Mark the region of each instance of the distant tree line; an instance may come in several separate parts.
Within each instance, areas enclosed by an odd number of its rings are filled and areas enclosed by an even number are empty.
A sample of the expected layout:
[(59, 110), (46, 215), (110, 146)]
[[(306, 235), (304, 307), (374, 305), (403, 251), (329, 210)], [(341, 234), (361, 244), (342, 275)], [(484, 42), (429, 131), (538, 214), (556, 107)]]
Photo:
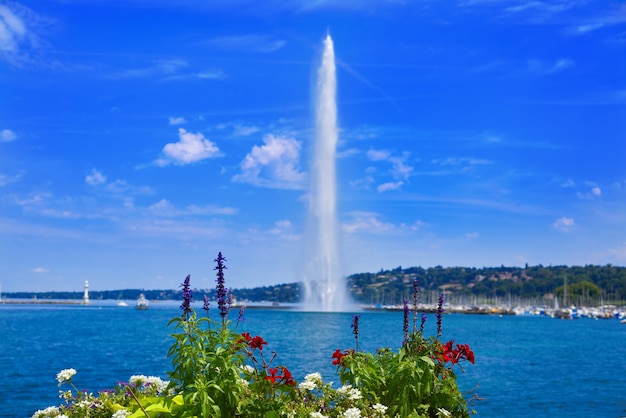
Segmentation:
[[(350, 293), (355, 301), (366, 304), (398, 305), (402, 303), (403, 298), (412, 299), (414, 281), (418, 279), (421, 296), (420, 302), (434, 304), (441, 292), (446, 293), (448, 299), (464, 304), (483, 301), (518, 302), (522, 300), (533, 300), (545, 303), (556, 298), (562, 303), (590, 306), (606, 303), (623, 303), (626, 299), (626, 268), (610, 265), (602, 266), (593, 265), (579, 266), (558, 266), (492, 267), (476, 268), (439, 266), (428, 268), (416, 267), (382, 270), (376, 273), (360, 273), (347, 276), (347, 285)], [(299, 301), (301, 287), (299, 282), (252, 288), (231, 289), (231, 293), (237, 301), (294, 303)], [(91, 300), (135, 300), (141, 292), (150, 300), (177, 300), (182, 298), (181, 290), (122, 289), (124, 290), (90, 291), (89, 295)], [(14, 292), (2, 294), (4, 298), (71, 299), (82, 299), (83, 291), (75, 292)], [(214, 289), (204, 290), (194, 289), (195, 300), (201, 300), (204, 293), (213, 299)]]

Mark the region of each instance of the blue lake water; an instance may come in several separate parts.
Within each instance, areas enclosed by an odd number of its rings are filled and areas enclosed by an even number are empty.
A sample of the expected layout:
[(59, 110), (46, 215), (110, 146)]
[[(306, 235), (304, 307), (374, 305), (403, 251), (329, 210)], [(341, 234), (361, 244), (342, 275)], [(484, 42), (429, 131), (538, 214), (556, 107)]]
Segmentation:
[[(582, 319), (569, 321), (540, 317), (493, 316), (456, 314), (444, 316), (442, 340), (468, 343), (475, 353), (476, 365), (465, 363), (465, 373), (457, 371), (462, 389), (475, 392), (483, 399), (475, 402), (473, 407), (481, 417), (626, 417), (626, 326), (618, 321)], [(105, 303), (99, 306), (43, 305), (0, 305), (0, 369), (4, 373), (0, 383), (0, 417), (30, 417), (35, 410), (59, 404), (56, 373), (65, 368), (75, 368), (78, 372), (73, 381), (79, 389), (98, 390), (111, 387), (135, 374), (155, 375), (166, 378), (171, 365), (165, 353), (173, 341), (167, 324), (172, 317), (179, 315), (178, 302), (153, 303), (147, 312)], [(337, 349), (354, 348), (354, 337), (351, 332), (352, 313), (310, 313), (270, 309), (248, 309), (239, 330), (262, 336), (269, 343), (264, 351), (275, 351), (278, 355), (274, 365), (286, 365), (298, 380), (308, 373), (320, 371), (325, 381), (339, 383), (330, 355)], [(383, 347), (399, 348), (402, 338), (402, 312), (361, 312), (359, 348), (368, 352)], [(436, 319), (430, 315), (426, 330), (430, 333), (436, 332)], [(235, 319), (237, 312), (232, 312), (231, 319)]]

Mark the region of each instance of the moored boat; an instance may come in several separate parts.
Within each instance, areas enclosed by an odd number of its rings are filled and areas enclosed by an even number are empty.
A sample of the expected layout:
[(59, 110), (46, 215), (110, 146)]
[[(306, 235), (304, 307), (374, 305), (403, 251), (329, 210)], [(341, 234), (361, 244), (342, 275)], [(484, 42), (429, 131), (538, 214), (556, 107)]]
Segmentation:
[(149, 303), (147, 299), (145, 297), (143, 293), (142, 292), (139, 296), (139, 297), (136, 304), (136, 309), (141, 310), (147, 310), (149, 307)]

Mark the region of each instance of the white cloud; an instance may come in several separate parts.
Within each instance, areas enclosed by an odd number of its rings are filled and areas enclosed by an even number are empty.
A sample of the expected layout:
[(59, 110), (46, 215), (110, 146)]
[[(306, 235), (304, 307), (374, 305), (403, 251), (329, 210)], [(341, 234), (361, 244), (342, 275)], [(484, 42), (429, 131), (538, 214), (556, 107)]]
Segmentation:
[(166, 166), (172, 163), (178, 165), (184, 165), (194, 163), (206, 159), (221, 156), (218, 147), (212, 142), (204, 137), (202, 133), (191, 133), (182, 128), (179, 128), (179, 142), (166, 144), (162, 150), (164, 157), (157, 160), (156, 164), (160, 166)]
[(599, 197), (602, 195), (602, 191), (600, 187), (596, 186), (593, 186), (589, 192), (578, 192), (577, 195), (578, 198), (587, 200)]
[(263, 187), (287, 189), (302, 189), (306, 175), (298, 170), (300, 155), (301, 144), (294, 139), (270, 134), (263, 137), (264, 145), (260, 146), (255, 145), (240, 164), (241, 173), (233, 177), (233, 181), (248, 183)]
[(474, 232), (470, 233), (466, 233), (465, 236), (468, 239), (475, 239), (479, 237), (481, 235), (477, 232)]
[(95, 186), (105, 183), (107, 178), (104, 174), (96, 169), (92, 169), (90, 174), (86, 175), (85, 182), (90, 185)]
[(17, 137), (17, 136), (13, 131), (8, 129), (5, 129), (0, 132), (0, 142), (10, 142), (18, 138)]
[(398, 190), (403, 184), (402, 180), (397, 182), (390, 182), (381, 184), (377, 187), (377, 191), (380, 193), (393, 190)]
[(169, 120), (169, 124), (172, 125), (178, 125), (187, 123), (186, 119), (183, 117), (170, 117)]
[(404, 164), (409, 155), (408, 153), (404, 153), (403, 157), (393, 157), (389, 159), (392, 164), (392, 174), (394, 178), (407, 180), (412, 172), (414, 167)]
[(37, 273), (47, 273), (50, 271), (46, 268), (41, 267), (37, 267), (33, 269), (32, 268), (32, 272)]
[(562, 232), (569, 232), (569, 231), (575, 224), (575, 222), (573, 218), (564, 217), (557, 219), (552, 225), (553, 228), (558, 230)]

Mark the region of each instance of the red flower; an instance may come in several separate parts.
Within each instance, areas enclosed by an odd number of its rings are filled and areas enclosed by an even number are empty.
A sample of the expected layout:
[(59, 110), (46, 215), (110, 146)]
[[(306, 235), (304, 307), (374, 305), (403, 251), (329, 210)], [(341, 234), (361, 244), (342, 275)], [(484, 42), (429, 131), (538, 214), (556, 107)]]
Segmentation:
[(265, 380), (268, 380), (272, 382), (273, 384), (277, 382), (275, 381), (282, 378), (282, 376), (278, 375), (277, 376), (278, 370), (278, 368), (270, 368), (268, 369), (269, 373), (265, 378)]
[(341, 353), (340, 349), (338, 349), (332, 354), (331, 358), (333, 359), (332, 364), (335, 365), (343, 365), (343, 358), (348, 355), (352, 354), (355, 350), (347, 350), (343, 352), (345, 353)]
[(470, 361), (473, 365), (474, 363), (474, 354), (472, 350), (470, 349), (468, 344), (457, 344), (457, 349), (459, 354), (459, 358), (461, 358)]
[(282, 381), (286, 384), (291, 386), (295, 386), (296, 382), (295, 382), (291, 373), (285, 366), (282, 367), (283, 373)]
[(238, 339), (236, 343), (237, 344), (248, 343), (251, 339), (250, 333), (246, 332), (245, 332), (241, 334), (241, 338)]
[(263, 349), (263, 345), (267, 345), (267, 341), (266, 343), (261, 336), (256, 336), (253, 338), (248, 340), (248, 345), (253, 349), (257, 349), (261, 350)]

